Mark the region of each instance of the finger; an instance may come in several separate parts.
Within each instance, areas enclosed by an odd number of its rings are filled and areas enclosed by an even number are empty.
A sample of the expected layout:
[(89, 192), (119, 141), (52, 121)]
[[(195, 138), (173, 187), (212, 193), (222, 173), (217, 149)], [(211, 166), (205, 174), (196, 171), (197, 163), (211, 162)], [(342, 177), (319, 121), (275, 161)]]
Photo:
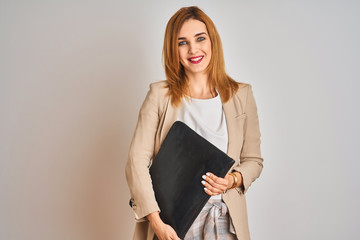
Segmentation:
[(229, 184), (229, 180), (224, 178), (218, 177), (214, 174), (210, 173), (207, 173), (208, 177), (207, 175), (206, 179), (210, 185), (211, 186), (205, 185), (213, 192), (217, 192), (215, 193), (219, 194), (223, 192), (227, 189)]
[(223, 185), (226, 184), (226, 179), (219, 177), (214, 174), (210, 172), (206, 173), (206, 175), (207, 176), (216, 183), (219, 184)]
[(204, 189), (205, 193), (211, 196), (214, 195), (209, 189), (205, 188)]
[(206, 193), (211, 196), (214, 196), (219, 194), (222, 193), (222, 192), (215, 189), (214, 188), (210, 189), (205, 187), (204, 189), (205, 193)]
[(217, 195), (225, 191), (225, 188), (216, 188), (212, 186), (207, 183), (205, 183), (205, 187), (204, 189), (206, 193), (206, 190), (210, 191), (212, 195)]
[(182, 240), (177, 236), (177, 234), (174, 228), (169, 225), (170, 233), (169, 235), (170, 239), (178, 240)]
[(203, 179), (204, 179), (212, 186), (216, 188), (221, 189), (225, 188), (228, 184), (228, 182), (227, 180), (216, 176), (212, 174), (209, 175), (211, 176), (205, 176), (204, 174)]
[(205, 188), (209, 189), (210, 191), (214, 193), (219, 194), (225, 191), (226, 190), (226, 186), (220, 186), (222, 185), (214, 186), (210, 185), (209, 183), (203, 180), (202, 182), (201, 180), (201, 182)]

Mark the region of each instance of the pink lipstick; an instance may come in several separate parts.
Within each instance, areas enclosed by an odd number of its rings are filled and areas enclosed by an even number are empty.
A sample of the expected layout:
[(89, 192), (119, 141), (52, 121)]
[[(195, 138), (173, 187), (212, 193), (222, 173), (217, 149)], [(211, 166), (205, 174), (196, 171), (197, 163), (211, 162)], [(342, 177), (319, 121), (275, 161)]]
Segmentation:
[(205, 56), (195, 56), (197, 57), (192, 57), (188, 59), (191, 63), (196, 64), (200, 63), (204, 57)]

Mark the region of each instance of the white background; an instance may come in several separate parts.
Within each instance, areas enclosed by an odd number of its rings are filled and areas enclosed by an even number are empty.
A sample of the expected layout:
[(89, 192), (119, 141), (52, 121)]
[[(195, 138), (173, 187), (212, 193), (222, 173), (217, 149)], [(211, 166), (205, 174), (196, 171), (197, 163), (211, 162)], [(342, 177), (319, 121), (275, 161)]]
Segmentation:
[(197, 5), (212, 18), (222, 38), (227, 73), (238, 81), (252, 84), (260, 121), (264, 167), (262, 175), (251, 187), (247, 194), (250, 231), (254, 240), (360, 239), (358, 231), (360, 212), (359, 175), (359, 132), (360, 29), (360, 1), (341, 0), (282, 0), (173, 1), (165, 0), (148, 1), (52, 0), (0, 0), (0, 240), (108, 240), (131, 239), (134, 227), (134, 215), (128, 204), (130, 196), (125, 179), (124, 168), (139, 109), (151, 82), (166, 79), (160, 59), (166, 22), (182, 6)]

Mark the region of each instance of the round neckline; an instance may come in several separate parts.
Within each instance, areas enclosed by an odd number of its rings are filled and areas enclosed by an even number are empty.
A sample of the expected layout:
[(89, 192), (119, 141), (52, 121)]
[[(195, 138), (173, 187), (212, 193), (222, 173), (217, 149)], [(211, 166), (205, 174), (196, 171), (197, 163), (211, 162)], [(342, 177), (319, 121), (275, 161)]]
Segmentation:
[(201, 101), (209, 101), (214, 100), (218, 98), (219, 98), (219, 93), (216, 88), (216, 91), (217, 95), (215, 97), (203, 99), (198, 98), (194, 98), (187, 95), (184, 96), (186, 96), (192, 100), (203, 102)]
[(196, 98), (192, 98), (190, 97), (191, 100), (202, 102), (210, 101), (215, 100), (219, 98), (219, 94), (216, 94), (218, 95), (212, 98), (202, 99)]

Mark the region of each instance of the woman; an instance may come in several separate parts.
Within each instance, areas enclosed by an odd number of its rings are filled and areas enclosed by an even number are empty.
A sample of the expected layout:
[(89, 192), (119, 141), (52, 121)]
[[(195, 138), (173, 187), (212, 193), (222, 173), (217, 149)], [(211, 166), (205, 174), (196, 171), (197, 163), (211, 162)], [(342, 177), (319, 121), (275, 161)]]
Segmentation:
[(196, 239), (231, 239), (246, 240), (250, 238), (247, 216), (245, 194), (252, 182), (259, 177), (263, 167), (263, 159), (260, 152), (260, 132), (256, 105), (250, 84), (238, 83), (226, 74), (221, 41), (215, 26), (209, 17), (197, 7), (184, 7), (177, 11), (168, 22), (165, 33), (163, 52), (163, 59), (167, 80), (150, 84), (150, 88), (141, 107), (126, 166), (126, 176), (131, 195), (130, 204), (134, 211), (136, 223), (134, 240), (171, 239), (179, 239), (173, 228), (162, 221), (159, 216), (159, 207), (156, 201), (149, 172), (149, 168), (172, 124), (176, 121), (182, 121), (226, 153), (236, 161), (228, 174), (223, 178), (208, 173), (198, 180), (204, 185), (204, 191), (211, 196), (206, 204), (185, 236), (185, 240)]

